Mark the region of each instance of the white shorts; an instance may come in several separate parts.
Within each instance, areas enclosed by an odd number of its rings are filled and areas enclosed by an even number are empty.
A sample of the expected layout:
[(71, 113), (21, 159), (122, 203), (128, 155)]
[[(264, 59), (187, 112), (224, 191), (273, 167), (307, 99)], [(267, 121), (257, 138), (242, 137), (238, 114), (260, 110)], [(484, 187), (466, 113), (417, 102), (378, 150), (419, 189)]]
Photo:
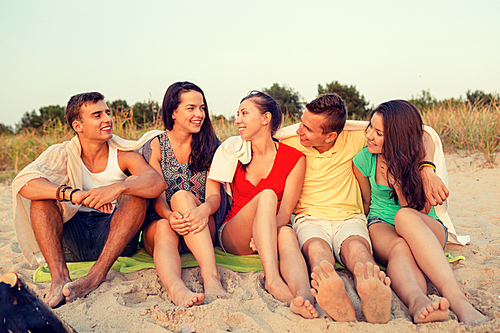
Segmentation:
[(313, 216), (301, 216), (294, 221), (293, 228), (297, 235), (300, 249), (306, 241), (312, 238), (319, 238), (325, 240), (329, 245), (337, 261), (343, 265), (340, 254), (342, 242), (351, 236), (360, 236), (367, 240), (370, 246), (370, 250), (372, 253), (372, 247), (366, 224), (367, 224), (366, 216), (363, 214), (359, 214), (349, 219), (337, 221), (333, 220), (326, 220)]

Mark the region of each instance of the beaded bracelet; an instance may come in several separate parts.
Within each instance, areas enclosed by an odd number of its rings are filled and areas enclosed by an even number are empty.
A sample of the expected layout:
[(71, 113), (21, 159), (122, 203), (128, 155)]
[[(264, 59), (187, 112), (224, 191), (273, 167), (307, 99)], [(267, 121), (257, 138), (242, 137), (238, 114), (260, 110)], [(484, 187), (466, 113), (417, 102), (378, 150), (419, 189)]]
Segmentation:
[(76, 188), (72, 190), (69, 197), (69, 201), (74, 205), (75, 205), (72, 201), (72, 197), (74, 193), (74, 192), (81, 191), (80, 189)]
[(67, 189), (71, 188), (72, 187), (68, 186), (65, 185), (61, 190), (62, 196), (62, 200), (60, 201), (66, 202), (69, 200), (65, 199), (65, 193)]
[(60, 193), (62, 188), (66, 188), (67, 185), (65, 184), (63, 184), (59, 186), (56, 191), (56, 197), (57, 201), (61, 202), (64, 200), (60, 198)]
[(419, 163), (419, 171), (420, 171), (425, 167), (431, 167), (434, 171), (435, 173), (436, 171), (436, 167), (434, 163), (430, 161), (423, 161)]

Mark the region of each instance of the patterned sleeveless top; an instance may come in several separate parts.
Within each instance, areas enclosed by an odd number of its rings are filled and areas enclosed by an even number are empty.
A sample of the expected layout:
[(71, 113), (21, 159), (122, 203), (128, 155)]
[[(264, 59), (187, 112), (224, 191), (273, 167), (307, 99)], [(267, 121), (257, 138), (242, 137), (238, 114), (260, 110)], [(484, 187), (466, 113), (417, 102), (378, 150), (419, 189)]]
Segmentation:
[(201, 202), (205, 202), (205, 193), (206, 187), (207, 171), (193, 173), (189, 168), (189, 164), (182, 164), (178, 162), (175, 156), (166, 131), (160, 135), (158, 137), (160, 144), (161, 162), (161, 166), (164, 178), (168, 186), (165, 192), (167, 203), (169, 203), (173, 194), (180, 190), (184, 190), (189, 191), (195, 195)]

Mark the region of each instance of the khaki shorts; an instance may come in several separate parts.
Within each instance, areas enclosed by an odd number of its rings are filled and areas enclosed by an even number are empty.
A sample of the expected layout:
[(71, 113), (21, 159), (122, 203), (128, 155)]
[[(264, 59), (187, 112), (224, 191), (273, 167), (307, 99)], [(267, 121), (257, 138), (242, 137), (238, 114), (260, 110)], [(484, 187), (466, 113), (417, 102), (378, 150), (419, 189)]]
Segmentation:
[(349, 219), (340, 221), (330, 220), (326, 220), (312, 216), (301, 216), (294, 221), (293, 228), (297, 235), (299, 244), (301, 248), (306, 241), (312, 238), (319, 238), (325, 240), (329, 245), (336, 259), (339, 263), (343, 264), (340, 255), (341, 246), (344, 240), (351, 236), (360, 236), (367, 240), (370, 246), (370, 250), (372, 253), (372, 247), (368, 233), (366, 216), (363, 214), (359, 214)]

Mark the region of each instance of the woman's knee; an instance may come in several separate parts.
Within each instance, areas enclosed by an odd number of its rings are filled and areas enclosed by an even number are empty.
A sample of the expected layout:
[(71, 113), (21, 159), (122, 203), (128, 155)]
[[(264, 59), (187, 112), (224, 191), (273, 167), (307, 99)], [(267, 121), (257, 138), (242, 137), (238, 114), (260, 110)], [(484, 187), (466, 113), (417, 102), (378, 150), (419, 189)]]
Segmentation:
[(174, 205), (181, 204), (185, 204), (187, 201), (192, 200), (193, 202), (197, 201), (196, 197), (195, 196), (192, 192), (184, 190), (179, 190), (173, 194), (170, 201), (171, 205), (176, 206)]
[(278, 230), (278, 242), (293, 242), (298, 243), (297, 238), (295, 231), (291, 228), (287, 226), (281, 226), (283, 227), (278, 227), (277, 232)]
[(401, 208), (396, 214), (394, 219), (394, 223), (396, 231), (399, 235), (404, 235), (406, 231), (413, 232), (414, 229), (419, 226), (419, 222), (423, 222), (419, 214), (415, 209), (409, 208)]
[(389, 252), (388, 250), (389, 255), (389, 259), (394, 256), (403, 255), (408, 256), (412, 256), (411, 249), (410, 250), (408, 243), (401, 237), (397, 237), (399, 238), (394, 239), (390, 245), (389, 243)]
[(258, 198), (259, 203), (272, 203), (277, 204), (278, 199), (276, 194), (273, 190), (269, 189), (264, 189), (256, 195), (257, 200)]

